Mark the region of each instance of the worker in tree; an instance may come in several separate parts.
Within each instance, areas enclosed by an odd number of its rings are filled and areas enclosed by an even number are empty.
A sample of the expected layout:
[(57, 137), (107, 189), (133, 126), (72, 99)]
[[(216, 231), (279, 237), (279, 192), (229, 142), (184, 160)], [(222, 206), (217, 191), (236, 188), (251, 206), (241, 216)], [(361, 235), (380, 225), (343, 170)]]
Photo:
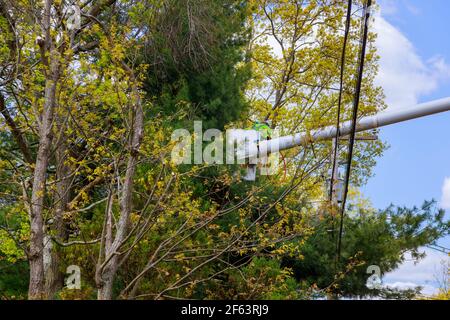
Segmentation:
[(256, 121), (253, 125), (251, 129), (257, 131), (259, 136), (258, 139), (259, 141), (264, 140), (270, 140), (272, 135), (272, 130), (270, 127), (270, 126), (267, 121), (265, 121), (261, 123), (258, 121)]
[[(266, 140), (270, 140), (272, 136), (272, 130), (269, 125), (267, 121), (261, 122), (257, 121), (252, 125), (251, 130), (257, 131), (257, 137), (255, 143), (257, 144), (258, 148), (258, 155), (259, 153), (259, 142), (262, 141)], [(256, 169), (257, 165), (255, 164), (246, 164), (245, 167), (248, 173), (244, 176), (244, 180), (250, 181), (254, 181), (256, 177)], [(264, 157), (259, 160), (260, 161), (260, 165), (264, 165), (266, 163), (267, 159), (268, 158)]]

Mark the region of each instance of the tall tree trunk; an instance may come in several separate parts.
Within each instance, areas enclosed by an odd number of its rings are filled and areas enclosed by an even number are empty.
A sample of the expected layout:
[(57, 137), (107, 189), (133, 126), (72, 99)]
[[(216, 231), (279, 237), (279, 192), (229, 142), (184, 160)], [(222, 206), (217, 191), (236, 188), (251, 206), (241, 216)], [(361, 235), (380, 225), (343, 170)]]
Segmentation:
[(43, 209), (47, 177), (47, 169), (50, 157), (52, 138), (53, 121), (57, 86), (57, 82), (59, 78), (60, 64), (58, 53), (53, 43), (51, 35), (51, 26), (50, 19), (53, 0), (45, 0), (42, 18), (42, 28), (44, 39), (37, 41), (41, 49), (42, 61), (47, 70), (45, 70), (46, 76), (42, 122), (41, 123), (38, 152), (35, 165), (33, 183), (31, 200), (30, 221), (30, 241), (29, 256), (30, 278), (28, 295), (29, 299), (42, 299), (46, 298), (45, 289), (44, 266), (44, 242), (45, 234), (43, 216)]
[(51, 64), (51, 77), (46, 81), (44, 106), (42, 124), (40, 131), (40, 135), (39, 146), (35, 166), (32, 193), (31, 201), (30, 224), (31, 228), (30, 239), (29, 260), (30, 268), (29, 299), (40, 299), (45, 298), (44, 287), (44, 263), (43, 259), (44, 249), (44, 231), (43, 210), (47, 170), (50, 156), (52, 137), (53, 118), (56, 93), (57, 82), (59, 71), (59, 62), (55, 58)]

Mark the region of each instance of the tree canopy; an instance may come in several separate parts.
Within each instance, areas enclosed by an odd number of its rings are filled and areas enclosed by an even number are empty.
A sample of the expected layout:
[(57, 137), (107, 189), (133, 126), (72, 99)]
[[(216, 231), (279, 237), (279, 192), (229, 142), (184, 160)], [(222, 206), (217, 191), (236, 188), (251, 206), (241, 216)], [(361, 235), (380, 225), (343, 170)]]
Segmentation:
[[(250, 128), (255, 121), (267, 121), (278, 135), (306, 131), (335, 124), (346, 7), (344, 0), (219, 0), (125, 0), (75, 1), (80, 13), (73, 22), (73, 4), (63, 0), (0, 0), (0, 299), (311, 299), (327, 296), (369, 296), (414, 297), (417, 292), (394, 292), (367, 288), (367, 266), (378, 265), (384, 274), (397, 268), (409, 251), (415, 259), (423, 258), (420, 248), (448, 234), (449, 223), (430, 200), (420, 208), (389, 207), (378, 211), (358, 195), (359, 187), (366, 182), (387, 145), (381, 140), (356, 144), (351, 181), (351, 199), (345, 220), (342, 260), (336, 261), (337, 214), (327, 196), (326, 182), (331, 166), (332, 142), (313, 142), (281, 153), (282, 162), (271, 176), (258, 176), (256, 183), (243, 180), (245, 165), (192, 164), (176, 165), (171, 160), (173, 130), (183, 128), (191, 132), (195, 121), (202, 121), (203, 129)], [(379, 61), (374, 42), (377, 34), (370, 32), (359, 116), (375, 114), (385, 108), (383, 90), (374, 83)], [(358, 9), (352, 17), (345, 63), (342, 121), (350, 119), (359, 51), (361, 22)], [(69, 266), (79, 267), (82, 287), (70, 290), (65, 282)], [(340, 162), (346, 158), (346, 143), (341, 143)]]

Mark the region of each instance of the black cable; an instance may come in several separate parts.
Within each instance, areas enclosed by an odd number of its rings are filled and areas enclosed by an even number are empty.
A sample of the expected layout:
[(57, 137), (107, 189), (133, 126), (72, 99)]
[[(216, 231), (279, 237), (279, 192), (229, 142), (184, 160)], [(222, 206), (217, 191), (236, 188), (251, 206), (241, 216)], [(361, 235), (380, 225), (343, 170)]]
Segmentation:
[(348, 0), (347, 10), (347, 14), (345, 26), (345, 30), (341, 57), (340, 76), (340, 83), (338, 103), (336, 130), (334, 151), (333, 163), (332, 167), (330, 188), (329, 192), (329, 196), (330, 202), (332, 199), (334, 186), (336, 165), (338, 160), (337, 156), (339, 145), (340, 127), (341, 107), (342, 103), (343, 87), (343, 81), (345, 65), (346, 51), (351, 21), (352, 5), (352, 0)]
[(367, 43), (368, 35), (368, 27), (370, 16), (370, 8), (372, 4), (372, 0), (367, 0), (364, 5), (363, 20), (363, 36), (359, 60), (358, 72), (353, 103), (352, 120), (352, 126), (350, 134), (348, 158), (347, 159), (346, 175), (345, 179), (343, 199), (341, 206), (340, 226), (337, 249), (337, 261), (339, 262), (341, 253), (341, 249), (344, 217), (345, 209), (348, 193), (349, 184), (354, 146), (358, 111), (362, 82), (364, 67), (364, 63)]

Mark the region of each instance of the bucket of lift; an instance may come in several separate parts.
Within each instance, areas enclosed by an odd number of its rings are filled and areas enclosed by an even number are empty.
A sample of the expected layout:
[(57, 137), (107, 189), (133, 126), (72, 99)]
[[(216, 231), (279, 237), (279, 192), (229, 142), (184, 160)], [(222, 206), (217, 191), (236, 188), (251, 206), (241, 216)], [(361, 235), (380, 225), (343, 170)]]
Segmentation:
[[(333, 196), (336, 199), (337, 203), (342, 203), (343, 199), (344, 187), (344, 180), (339, 170), (337, 176), (335, 179), (333, 187)], [(329, 178), (327, 180), (327, 190), (330, 190), (332, 182), (331, 179), (332, 174), (330, 170)]]

